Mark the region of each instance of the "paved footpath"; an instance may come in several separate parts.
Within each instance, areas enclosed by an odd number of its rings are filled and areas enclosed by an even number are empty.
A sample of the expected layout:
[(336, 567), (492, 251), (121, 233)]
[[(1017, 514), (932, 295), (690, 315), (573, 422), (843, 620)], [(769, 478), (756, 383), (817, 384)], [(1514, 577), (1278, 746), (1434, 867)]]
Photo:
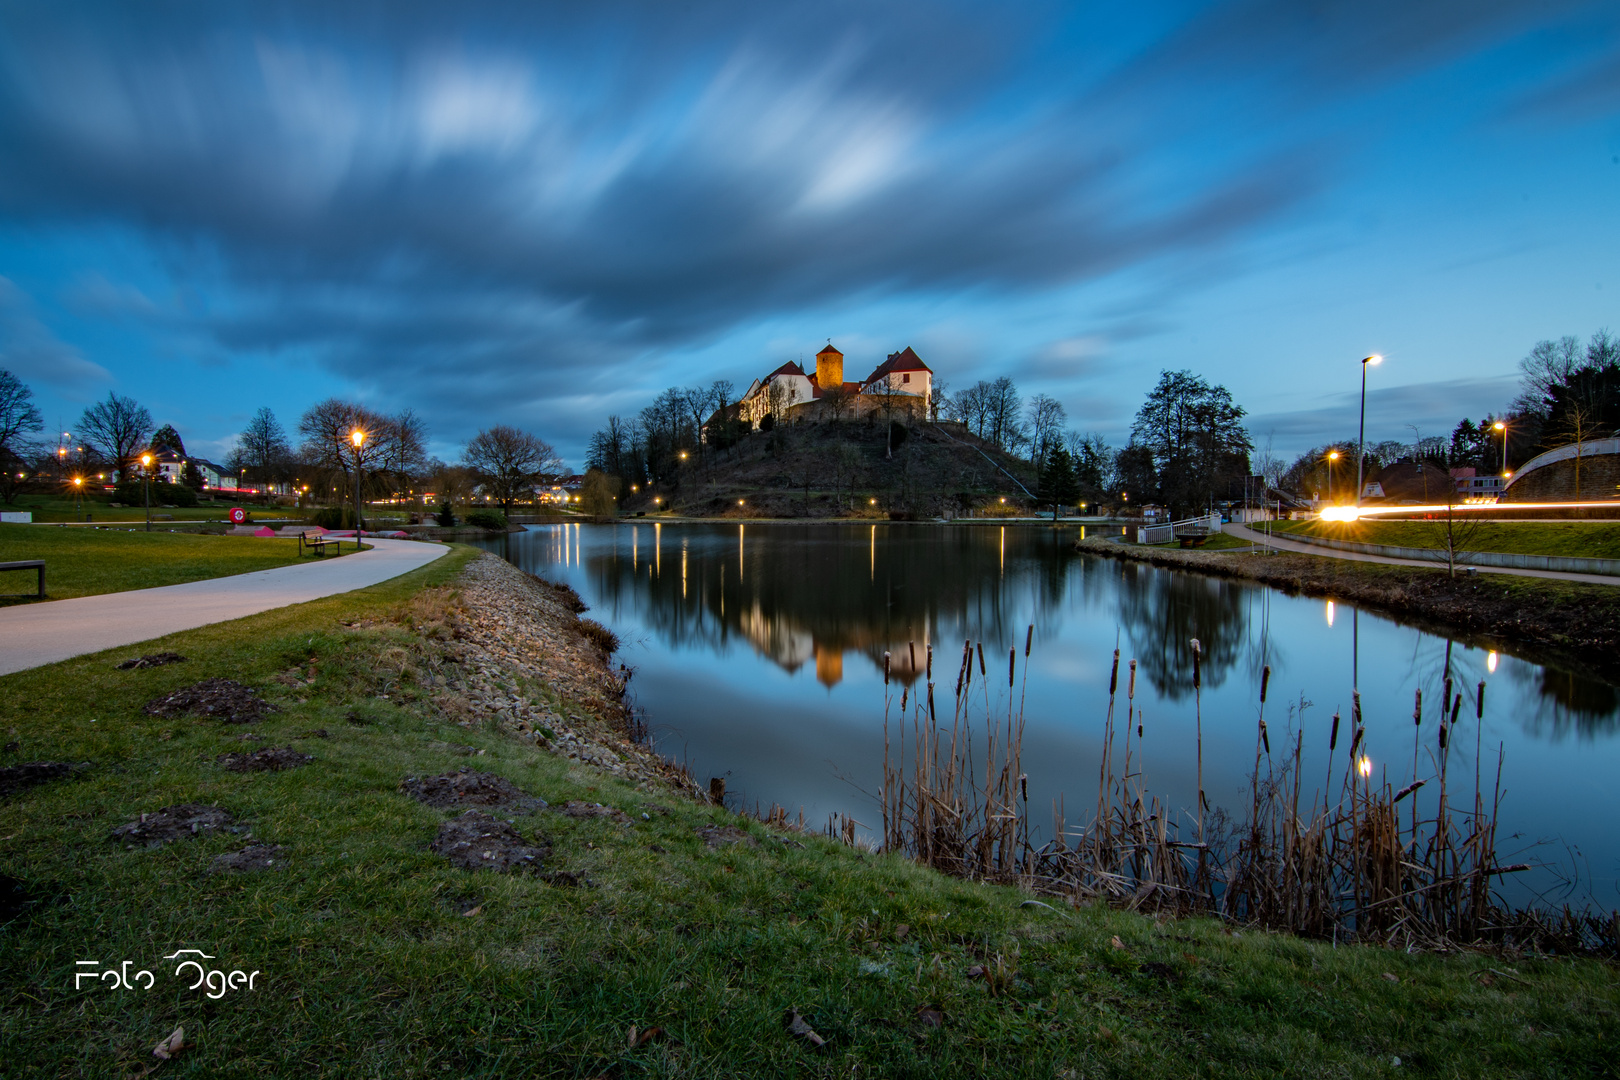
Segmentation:
[(0, 608), (0, 676), (107, 649), (122, 647), (174, 633), (371, 586), (424, 566), (448, 552), (446, 544), (368, 538), (374, 548), (338, 558), (156, 588)]
[[(1222, 525), (1222, 531), (1236, 538), (1249, 541), (1259, 546), (1268, 546), (1284, 551), (1352, 561), (1429, 568), (1445, 568), (1444, 560), (1418, 560), (1354, 552), (1290, 540), (1276, 533), (1270, 536), (1234, 523)], [(1615, 586), (1620, 586), (1620, 577), (1580, 573), (1503, 567), (1477, 566), (1478, 573), (1494, 573)]]

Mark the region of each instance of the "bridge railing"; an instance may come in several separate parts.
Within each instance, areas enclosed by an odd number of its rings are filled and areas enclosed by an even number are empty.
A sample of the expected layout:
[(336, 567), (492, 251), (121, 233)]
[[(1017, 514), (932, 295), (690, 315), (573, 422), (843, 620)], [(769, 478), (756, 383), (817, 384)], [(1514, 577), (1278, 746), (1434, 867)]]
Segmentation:
[(1221, 532), (1221, 515), (1217, 512), (1212, 512), (1201, 516), (1163, 524), (1139, 527), (1137, 531), (1137, 543), (1145, 545), (1168, 543), (1176, 539), (1177, 528), (1192, 527), (1200, 528), (1211, 534)]

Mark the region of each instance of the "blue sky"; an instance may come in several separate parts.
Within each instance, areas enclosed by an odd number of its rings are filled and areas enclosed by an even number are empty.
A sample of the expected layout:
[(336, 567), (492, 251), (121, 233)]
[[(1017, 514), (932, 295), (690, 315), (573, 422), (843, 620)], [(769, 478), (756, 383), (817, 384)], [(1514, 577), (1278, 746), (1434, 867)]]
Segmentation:
[(222, 456), (249, 414), (268, 404), (290, 429), (306, 406), (333, 394), (423, 414), (445, 458), (482, 424), (507, 421), (542, 433), (574, 463), (608, 412), (633, 413), (666, 385), (750, 378), (833, 340), (859, 369), (910, 343), (951, 387), (1002, 374), (1065, 402), (1075, 426), (1120, 441), (1161, 368), (1190, 368), (1232, 389), (1258, 442), (1287, 455), (1354, 430), (1360, 356), (1385, 353), (1368, 393), (1368, 439), (1440, 434), (1511, 399), (1517, 360), (1539, 339), (1620, 327), (1620, 5), (1569, 0), (1340, 0), (1102, 5), (646, 3), (7, 4), (0, 6), (0, 362), (32, 385), (52, 427), (111, 389), (137, 398), (201, 452)]

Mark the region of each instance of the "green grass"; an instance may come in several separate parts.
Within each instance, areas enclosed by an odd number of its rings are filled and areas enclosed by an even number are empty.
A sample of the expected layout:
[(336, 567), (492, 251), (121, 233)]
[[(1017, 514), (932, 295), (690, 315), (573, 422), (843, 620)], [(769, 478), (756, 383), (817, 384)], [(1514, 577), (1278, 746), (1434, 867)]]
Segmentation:
[[(0, 562), (44, 558), (48, 599), (60, 599), (153, 587), (251, 572), (315, 559), (313, 552), (300, 556), (296, 539), (197, 535), (184, 533), (111, 531), (0, 523)], [(0, 580), (0, 593), (32, 595), (37, 581), (34, 571), (8, 571)], [(0, 604), (25, 602), (6, 598)]]
[[(1458, 537), (1465, 539), (1464, 549), (1470, 551), (1589, 558), (1620, 558), (1620, 522), (1487, 522), (1458, 524)], [(1424, 548), (1445, 548), (1445, 522), (1368, 520), (1349, 523), (1298, 521), (1272, 523), (1275, 530), (1365, 543)]]
[[(20, 494), (14, 503), (0, 508), (9, 511), (26, 511), (32, 513), (34, 522), (56, 523), (82, 522), (87, 511), (95, 523), (114, 523), (145, 522), (146, 508), (142, 505), (112, 508), (110, 498), (103, 495), (87, 496), (81, 501), (72, 497), (58, 494)], [(251, 514), (257, 517), (301, 519), (304, 512), (291, 507), (269, 507), (248, 503), (225, 502), (205, 503), (193, 508), (167, 508), (160, 505), (161, 495), (154, 484), (152, 511), (155, 521), (161, 514), (176, 522), (225, 522), (231, 508), (241, 504)]]
[[(1025, 906), (1022, 892), (950, 880), (897, 858), (868, 855), (820, 838), (779, 836), (743, 821), (760, 846), (707, 850), (693, 829), (736, 818), (662, 794), (639, 791), (489, 729), (450, 725), (430, 707), (422, 638), (431, 596), (417, 590), (449, 582), (470, 553), (463, 550), (379, 587), (150, 642), (194, 658), (186, 664), (119, 673), (106, 653), (0, 679), (0, 732), (22, 744), (0, 760), (91, 760), (86, 774), (32, 789), (0, 807), (0, 867), (53, 899), (0, 929), (0, 1075), (124, 1076), (153, 1061), (150, 1047), (180, 1024), (195, 1047), (162, 1068), (162, 1077), (952, 1077), (1593, 1076), (1611, 1072), (1620, 996), (1612, 970), (1593, 961), (1476, 955), (1416, 955), (1227, 929), (1210, 920), (1157, 920), (1108, 909)], [(631, 826), (544, 813), (515, 819), (525, 836), (543, 830), (553, 846), (552, 868), (585, 873), (591, 885), (566, 889), (531, 878), (454, 870), (426, 850), (444, 816), (400, 794), (400, 779), (471, 765), (498, 773), (554, 804), (577, 797), (625, 809)], [(285, 709), (252, 729), (273, 745), (295, 744), (316, 761), (292, 772), (232, 775), (214, 763), (243, 730), (211, 721), (146, 717), (142, 702), (210, 675), (259, 685)], [(244, 840), (220, 836), (127, 852), (107, 832), (141, 812), (184, 801), (217, 802), (288, 853), (285, 867), (256, 875), (208, 876), (209, 860)], [(212, 1001), (178, 986), (158, 959), (182, 947), (205, 949), (220, 967), (262, 971), (255, 988)], [(76, 960), (135, 961), (160, 977), (155, 991), (72, 987)], [(781, 1016), (796, 1007), (830, 1044), (814, 1051), (782, 1029)], [(923, 1007), (942, 1014), (937, 1029), (918, 1022)], [(308, 685), (274, 680), (296, 666)], [(637, 1047), (630, 1030), (664, 1032)]]

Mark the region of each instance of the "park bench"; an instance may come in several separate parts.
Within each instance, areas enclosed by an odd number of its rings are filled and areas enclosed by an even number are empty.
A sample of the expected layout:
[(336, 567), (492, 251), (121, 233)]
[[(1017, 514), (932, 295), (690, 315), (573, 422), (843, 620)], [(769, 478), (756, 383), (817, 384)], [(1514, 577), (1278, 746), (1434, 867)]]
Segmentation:
[[(300, 555), (306, 547), (316, 552), (319, 557), (324, 557), (325, 549), (330, 546), (335, 546), (336, 551), (341, 554), (342, 538), (312, 537), (299, 533)], [(357, 538), (355, 547), (359, 550), (359, 542)]]
[[(37, 598), (45, 599), (45, 560), (23, 560), (9, 562), (0, 562), (0, 571), (17, 570), (37, 570), (38, 580)], [(17, 596), (25, 596), (28, 594), (10, 594)]]

